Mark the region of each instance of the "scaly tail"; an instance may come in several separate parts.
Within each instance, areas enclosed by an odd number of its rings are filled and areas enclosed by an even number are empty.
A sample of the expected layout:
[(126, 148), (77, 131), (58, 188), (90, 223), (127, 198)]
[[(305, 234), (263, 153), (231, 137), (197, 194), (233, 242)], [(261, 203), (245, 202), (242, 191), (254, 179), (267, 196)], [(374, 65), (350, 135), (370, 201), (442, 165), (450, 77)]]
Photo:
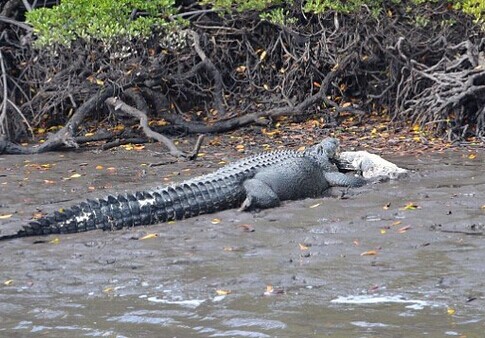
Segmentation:
[(207, 181), (191, 180), (175, 185), (154, 190), (114, 196), (111, 195), (104, 199), (88, 200), (79, 204), (31, 222), (16, 234), (0, 237), (1, 240), (30, 236), (84, 232), (97, 229), (111, 230), (144, 225), (148, 225), (187, 218), (189, 217), (236, 207), (244, 200), (244, 191), (237, 176), (230, 175), (225, 177)]

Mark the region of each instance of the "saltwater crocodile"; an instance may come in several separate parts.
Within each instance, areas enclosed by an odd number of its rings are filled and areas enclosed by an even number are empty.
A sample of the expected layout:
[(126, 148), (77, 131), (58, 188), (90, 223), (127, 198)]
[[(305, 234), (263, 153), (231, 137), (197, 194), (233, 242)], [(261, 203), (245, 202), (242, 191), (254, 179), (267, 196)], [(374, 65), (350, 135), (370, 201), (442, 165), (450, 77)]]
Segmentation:
[(277, 165), (291, 159), (306, 158), (319, 158), (319, 168), (324, 171), (337, 171), (337, 167), (328, 160), (335, 158), (339, 144), (337, 140), (330, 137), (302, 152), (288, 150), (268, 152), (246, 158), (227, 165), (212, 173), (194, 178), (174, 185), (157, 188), (152, 190), (118, 195), (94, 200), (89, 199), (79, 204), (31, 222), (16, 234), (0, 237), (0, 240), (28, 236), (82, 232), (96, 229), (111, 230), (134, 226), (147, 225), (182, 219), (202, 214), (209, 213), (240, 206), (247, 195), (242, 183), (253, 177), (259, 170)]
[(270, 208), (279, 206), (281, 201), (320, 197), (331, 187), (358, 187), (363, 185), (367, 182), (362, 178), (353, 176), (349, 176), (328, 167), (329, 159), (325, 154), (318, 154), (315, 156), (309, 156), (297, 158), (292, 158), (285, 161), (260, 170), (251, 178), (244, 181), (243, 186), (245, 190), (246, 197), (241, 207), (242, 210), (259, 209)]

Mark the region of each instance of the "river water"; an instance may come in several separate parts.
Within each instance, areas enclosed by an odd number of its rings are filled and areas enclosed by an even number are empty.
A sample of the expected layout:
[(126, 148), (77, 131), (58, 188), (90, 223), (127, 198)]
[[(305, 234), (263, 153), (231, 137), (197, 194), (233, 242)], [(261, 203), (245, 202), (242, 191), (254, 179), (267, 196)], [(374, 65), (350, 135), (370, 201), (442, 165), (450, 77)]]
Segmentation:
[[(407, 179), (376, 184), (353, 190), (340, 198), (334, 197), (288, 202), (281, 207), (256, 213), (243, 213), (231, 210), (168, 224), (110, 232), (96, 231), (71, 235), (25, 238), (0, 242), (0, 337), (46, 336), (51, 337), (320, 337), (328, 336), (341, 337), (482, 337), (485, 327), (485, 154), (480, 152), (472, 159), (466, 151), (437, 154), (386, 158), (413, 171)], [(94, 153), (85, 151), (80, 153), (48, 154), (33, 157), (9, 156), (0, 159), (0, 227), (3, 235), (17, 230), (35, 213), (53, 211), (90, 197), (103, 196), (110, 192), (133, 191), (213, 171), (227, 154), (215, 154), (195, 163), (182, 163), (153, 167), (144, 166), (142, 162), (158, 160), (145, 152), (125, 151)], [(332, 195), (342, 195), (336, 189)]]

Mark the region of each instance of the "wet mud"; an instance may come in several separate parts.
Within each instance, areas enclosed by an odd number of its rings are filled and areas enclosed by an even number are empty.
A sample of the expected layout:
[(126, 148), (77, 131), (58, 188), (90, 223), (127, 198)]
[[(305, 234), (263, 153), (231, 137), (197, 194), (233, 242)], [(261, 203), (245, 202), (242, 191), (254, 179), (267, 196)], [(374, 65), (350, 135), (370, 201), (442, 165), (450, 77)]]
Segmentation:
[[(0, 336), (97, 337), (288, 337), (333, 336), (340, 337), (481, 336), (485, 325), (485, 208), (485, 154), (478, 152), (476, 159), (460, 151), (426, 155), (384, 158), (413, 171), (407, 179), (370, 185), (345, 193), (343, 198), (329, 197), (284, 203), (282, 207), (248, 214), (230, 210), (166, 224), (110, 232), (94, 231), (70, 235), (23, 238), (0, 242)], [(149, 168), (142, 163), (161, 161), (150, 153), (119, 150), (105, 153), (81, 152), (25, 157), (7, 156), (0, 160), (0, 235), (14, 233), (37, 212), (49, 212), (94, 197), (102, 197), (109, 193), (139, 190), (209, 172), (217, 168), (221, 159), (234, 159), (238, 154), (213, 154), (194, 163), (178, 163)], [(332, 195), (343, 195), (337, 188)]]

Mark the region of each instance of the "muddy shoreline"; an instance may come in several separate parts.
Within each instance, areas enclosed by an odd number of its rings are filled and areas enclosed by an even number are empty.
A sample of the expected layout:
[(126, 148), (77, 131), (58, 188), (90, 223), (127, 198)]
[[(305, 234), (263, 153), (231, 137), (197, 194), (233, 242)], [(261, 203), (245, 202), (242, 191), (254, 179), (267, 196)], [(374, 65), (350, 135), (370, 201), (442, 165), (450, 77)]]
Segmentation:
[[(346, 199), (331, 197), (284, 203), (282, 207), (253, 214), (230, 210), (167, 224), (110, 232), (97, 231), (70, 235), (24, 238), (0, 243), (0, 336), (26, 336), (44, 334), (50, 337), (83, 336), (147, 337), (152, 336), (203, 337), (218, 336), (237, 337), (360, 336), (478, 336), (483, 332), (485, 301), (484, 229), (485, 217), (485, 165), (482, 151), (473, 160), (466, 151), (384, 157), (412, 171), (408, 178), (355, 189)], [(240, 153), (215, 152), (194, 163), (176, 163), (149, 168), (142, 163), (165, 160), (146, 150), (138, 152), (119, 149), (108, 153), (76, 152), (46, 154), (29, 157), (10, 156), (0, 159), (0, 215), (13, 214), (10, 218), (0, 220), (1, 234), (13, 233), (37, 211), (50, 212), (88, 198), (104, 196), (109, 193), (139, 190), (210, 172), (222, 165), (221, 160), (228, 161), (244, 155)], [(146, 234), (157, 234), (152, 238), (141, 240)]]

